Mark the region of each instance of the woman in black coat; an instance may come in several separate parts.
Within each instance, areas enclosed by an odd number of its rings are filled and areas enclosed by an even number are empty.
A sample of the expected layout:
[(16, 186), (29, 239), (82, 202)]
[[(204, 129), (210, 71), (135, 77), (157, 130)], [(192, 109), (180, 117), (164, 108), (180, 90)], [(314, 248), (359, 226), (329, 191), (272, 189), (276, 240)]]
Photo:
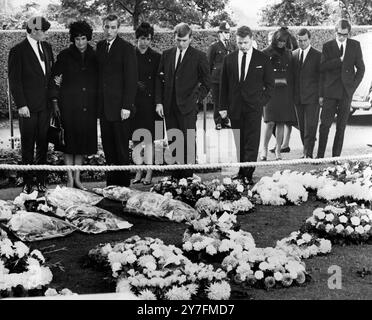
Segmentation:
[[(54, 106), (58, 109), (61, 116), (62, 125), (65, 131), (65, 147), (63, 148), (65, 163), (67, 165), (81, 165), (83, 161), (83, 155), (90, 154), (95, 154), (97, 151), (97, 115), (96, 104), (97, 98), (98, 70), (96, 56), (94, 50), (87, 42), (91, 40), (93, 31), (89, 24), (84, 21), (78, 21), (70, 24), (70, 40), (72, 43), (69, 48), (65, 49), (58, 55), (56, 63), (53, 69), (53, 77), (60, 80), (55, 80), (51, 87), (51, 95)], [(68, 172), (67, 186), (85, 189), (80, 180), (80, 171)]]
[[(149, 47), (154, 35), (154, 29), (148, 23), (144, 22), (136, 30), (137, 47), (136, 50), (138, 69), (138, 80), (137, 93), (135, 101), (135, 113), (133, 121), (133, 141), (137, 137), (142, 135), (142, 130), (146, 130), (144, 141), (139, 143), (144, 146), (143, 150), (144, 154), (143, 161), (136, 161), (139, 165), (143, 162), (146, 164), (153, 164), (154, 150), (153, 141), (155, 137), (155, 121), (162, 121), (157, 115), (155, 111), (155, 82), (161, 55)], [(141, 182), (146, 185), (151, 184), (152, 176), (152, 170), (147, 170), (145, 178), (142, 180), (143, 173), (140, 169), (136, 174), (135, 178), (132, 182), (133, 184)]]
[(268, 148), (268, 144), (272, 134), (274, 126), (276, 127), (275, 131), (276, 141), (275, 153), (277, 161), (281, 159), (281, 148), (283, 141), (284, 129), (284, 125), (290, 125), (296, 122), (296, 117), (293, 99), (293, 83), (292, 60), (292, 51), (286, 48), (286, 44), (289, 36), (290, 36), (288, 31), (281, 28), (274, 33), (270, 46), (262, 51), (269, 56), (274, 70), (275, 82), (274, 94), (270, 101), (264, 108), (264, 120), (266, 125), (265, 130), (263, 146), (263, 149), (261, 153), (261, 160), (267, 160)]

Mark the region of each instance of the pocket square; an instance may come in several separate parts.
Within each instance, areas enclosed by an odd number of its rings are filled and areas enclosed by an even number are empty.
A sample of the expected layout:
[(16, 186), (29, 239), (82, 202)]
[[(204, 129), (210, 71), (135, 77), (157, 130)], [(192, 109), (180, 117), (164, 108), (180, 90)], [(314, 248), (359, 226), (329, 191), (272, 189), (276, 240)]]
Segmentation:
[(256, 69), (259, 69), (264, 67), (261, 65), (257, 66), (256, 65)]

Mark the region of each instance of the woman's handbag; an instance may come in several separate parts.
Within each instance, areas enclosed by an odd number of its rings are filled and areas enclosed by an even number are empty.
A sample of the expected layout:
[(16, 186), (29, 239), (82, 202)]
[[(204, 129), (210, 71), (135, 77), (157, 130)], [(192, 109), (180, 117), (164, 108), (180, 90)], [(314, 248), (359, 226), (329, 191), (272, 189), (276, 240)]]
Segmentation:
[(61, 124), (61, 121), (59, 116), (52, 116), (48, 130), (48, 142), (54, 144), (55, 150), (60, 150), (65, 146), (64, 135), (64, 130)]

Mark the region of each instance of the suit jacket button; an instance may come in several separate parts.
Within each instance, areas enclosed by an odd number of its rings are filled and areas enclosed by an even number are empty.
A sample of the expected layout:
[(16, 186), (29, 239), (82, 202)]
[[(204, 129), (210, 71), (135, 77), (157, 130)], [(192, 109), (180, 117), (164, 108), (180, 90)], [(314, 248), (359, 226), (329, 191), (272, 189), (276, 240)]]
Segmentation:
[(148, 79), (151, 79), (153, 77), (149, 76)]
[(149, 97), (151, 97), (151, 94), (148, 94)]
[(83, 111), (86, 112), (87, 110), (87, 108), (83, 108)]
[(86, 91), (86, 90), (85, 86), (83, 89), (82, 87), (82, 91)]

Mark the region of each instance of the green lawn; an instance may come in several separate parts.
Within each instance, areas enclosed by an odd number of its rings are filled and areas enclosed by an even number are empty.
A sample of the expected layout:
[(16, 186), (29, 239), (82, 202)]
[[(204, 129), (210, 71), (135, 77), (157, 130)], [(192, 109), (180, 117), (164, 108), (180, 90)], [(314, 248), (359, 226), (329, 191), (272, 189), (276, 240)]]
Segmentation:
[[(120, 204), (104, 199), (99, 205), (123, 217), (134, 225), (131, 231), (122, 231), (96, 235), (88, 235), (76, 232), (64, 238), (31, 243), (30, 247), (42, 250), (49, 263), (53, 265), (52, 270), (54, 276), (51, 285), (59, 289), (66, 287), (77, 293), (98, 293), (113, 292), (116, 288), (104, 272), (86, 266), (88, 251), (99, 243), (122, 240), (134, 235), (156, 237), (161, 239), (168, 244), (182, 245), (182, 236), (187, 225), (177, 223), (156, 221), (124, 214)], [(331, 253), (327, 256), (312, 258), (304, 261), (313, 280), (303, 287), (293, 287), (286, 289), (273, 289), (268, 291), (257, 289), (248, 289), (245, 295), (233, 295), (232, 298), (245, 299), (289, 299), (372, 299), (372, 274), (363, 278), (356, 272), (365, 268), (372, 270), (372, 245), (353, 246), (334, 246)], [(243, 230), (251, 232), (258, 247), (275, 246), (277, 240), (287, 236), (293, 231), (298, 230), (306, 218), (310, 216), (314, 208), (325, 204), (315, 200), (315, 196), (310, 196), (308, 202), (300, 206), (265, 206), (257, 205), (253, 213), (237, 216)], [(332, 290), (328, 288), (328, 280), (331, 275), (327, 270), (334, 265), (341, 267), (342, 273), (342, 290)], [(20, 188), (0, 190), (0, 199), (12, 199), (20, 193)], [(261, 168), (256, 171), (256, 178), (274, 173), (278, 168)], [(220, 176), (219, 173), (201, 174), (203, 179), (209, 179)], [(291, 170), (309, 170), (309, 166), (295, 166)], [(103, 183), (87, 183), (87, 187), (103, 186)], [(319, 168), (318, 165), (311, 168)]]

